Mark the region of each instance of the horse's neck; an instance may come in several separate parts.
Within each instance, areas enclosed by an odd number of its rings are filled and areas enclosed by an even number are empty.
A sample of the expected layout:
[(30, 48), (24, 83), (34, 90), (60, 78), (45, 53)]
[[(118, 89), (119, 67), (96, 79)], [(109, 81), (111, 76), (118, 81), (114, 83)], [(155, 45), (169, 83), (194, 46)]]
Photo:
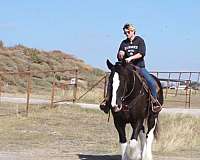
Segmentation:
[(133, 92), (134, 95), (132, 96), (137, 96), (139, 93), (142, 86), (142, 82), (141, 81), (139, 76), (138, 78), (138, 76), (135, 72), (134, 70), (133, 73), (131, 76), (131, 78), (130, 79), (128, 84), (127, 82), (127, 88), (128, 88), (127, 92)]

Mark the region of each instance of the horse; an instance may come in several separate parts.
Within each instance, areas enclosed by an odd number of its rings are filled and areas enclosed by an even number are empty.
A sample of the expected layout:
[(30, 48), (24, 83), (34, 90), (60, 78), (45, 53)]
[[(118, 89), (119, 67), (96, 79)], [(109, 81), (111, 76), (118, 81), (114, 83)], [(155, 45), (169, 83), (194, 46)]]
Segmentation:
[[(111, 110), (113, 117), (115, 127), (118, 132), (122, 155), (122, 160), (152, 160), (152, 144), (154, 137), (158, 136), (158, 114), (152, 111), (151, 95), (148, 88), (146, 84), (139, 74), (136, 67), (129, 63), (117, 62), (113, 65), (108, 59), (107, 62), (107, 67), (111, 70), (109, 77), (105, 101), (105, 105), (99, 107), (106, 113)], [(157, 83), (157, 98), (160, 104), (163, 105), (163, 92), (160, 81), (156, 77), (152, 75), (155, 79)], [(125, 129), (128, 122), (132, 128), (132, 134), (130, 139), (127, 143), (126, 133)]]

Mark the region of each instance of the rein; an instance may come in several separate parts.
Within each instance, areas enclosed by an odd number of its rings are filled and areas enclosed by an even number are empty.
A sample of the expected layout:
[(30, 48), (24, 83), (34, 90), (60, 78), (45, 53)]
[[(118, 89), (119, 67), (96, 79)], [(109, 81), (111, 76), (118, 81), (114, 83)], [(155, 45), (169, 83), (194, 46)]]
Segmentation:
[(124, 95), (126, 96), (121, 97), (122, 102), (126, 100), (124, 99), (128, 99), (126, 98), (129, 97), (132, 93), (135, 87), (135, 76), (134, 74), (134, 79), (132, 88), (130, 92), (127, 94), (129, 95), (125, 95), (126, 90), (124, 87), (123, 95)]
[[(138, 95), (132, 100), (138, 99), (138, 98), (141, 94), (142, 90), (144, 86), (143, 82), (136, 71), (133, 70), (134, 74), (135, 72), (134, 77), (133, 86), (130, 92), (126, 95), (122, 97), (121, 96), (122, 103), (125, 102), (126, 99), (131, 96), (135, 88), (135, 77), (137, 74), (137, 76), (141, 83), (142, 83), (141, 88)], [(124, 90), (124, 95), (125, 93), (125, 88)]]

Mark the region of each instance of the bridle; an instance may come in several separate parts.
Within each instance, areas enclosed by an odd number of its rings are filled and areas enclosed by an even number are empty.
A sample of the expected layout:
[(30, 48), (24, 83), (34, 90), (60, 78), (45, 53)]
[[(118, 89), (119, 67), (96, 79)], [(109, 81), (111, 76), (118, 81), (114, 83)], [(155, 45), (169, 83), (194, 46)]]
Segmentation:
[(123, 96), (121, 98), (122, 104), (126, 104), (127, 99), (132, 95), (133, 95), (133, 92), (135, 88), (136, 79), (136, 75), (137, 77), (141, 83), (141, 87), (138, 95), (133, 98), (131, 102), (133, 101), (137, 102), (137, 99), (144, 94), (142, 94), (142, 91), (144, 87), (143, 81), (141, 79), (138, 73), (136, 72), (138, 71), (133, 70), (133, 83), (131, 91), (127, 94), (126, 93), (126, 88), (128, 87), (124, 87)]

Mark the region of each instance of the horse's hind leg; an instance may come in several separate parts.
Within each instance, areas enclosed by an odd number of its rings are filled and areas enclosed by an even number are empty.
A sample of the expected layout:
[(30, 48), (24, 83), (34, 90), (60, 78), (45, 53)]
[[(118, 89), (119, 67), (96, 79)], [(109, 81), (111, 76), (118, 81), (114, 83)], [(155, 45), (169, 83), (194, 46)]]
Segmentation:
[[(142, 152), (146, 143), (146, 135), (144, 127), (143, 128), (141, 131), (140, 129), (139, 136), (141, 148), (141, 150)], [(141, 154), (142, 154), (142, 153), (141, 152)]]
[(157, 118), (156, 118), (153, 116), (151, 116), (148, 120), (148, 126), (147, 139), (143, 149), (142, 158), (142, 160), (152, 160), (152, 145), (154, 137), (154, 132), (156, 128), (157, 122)]

